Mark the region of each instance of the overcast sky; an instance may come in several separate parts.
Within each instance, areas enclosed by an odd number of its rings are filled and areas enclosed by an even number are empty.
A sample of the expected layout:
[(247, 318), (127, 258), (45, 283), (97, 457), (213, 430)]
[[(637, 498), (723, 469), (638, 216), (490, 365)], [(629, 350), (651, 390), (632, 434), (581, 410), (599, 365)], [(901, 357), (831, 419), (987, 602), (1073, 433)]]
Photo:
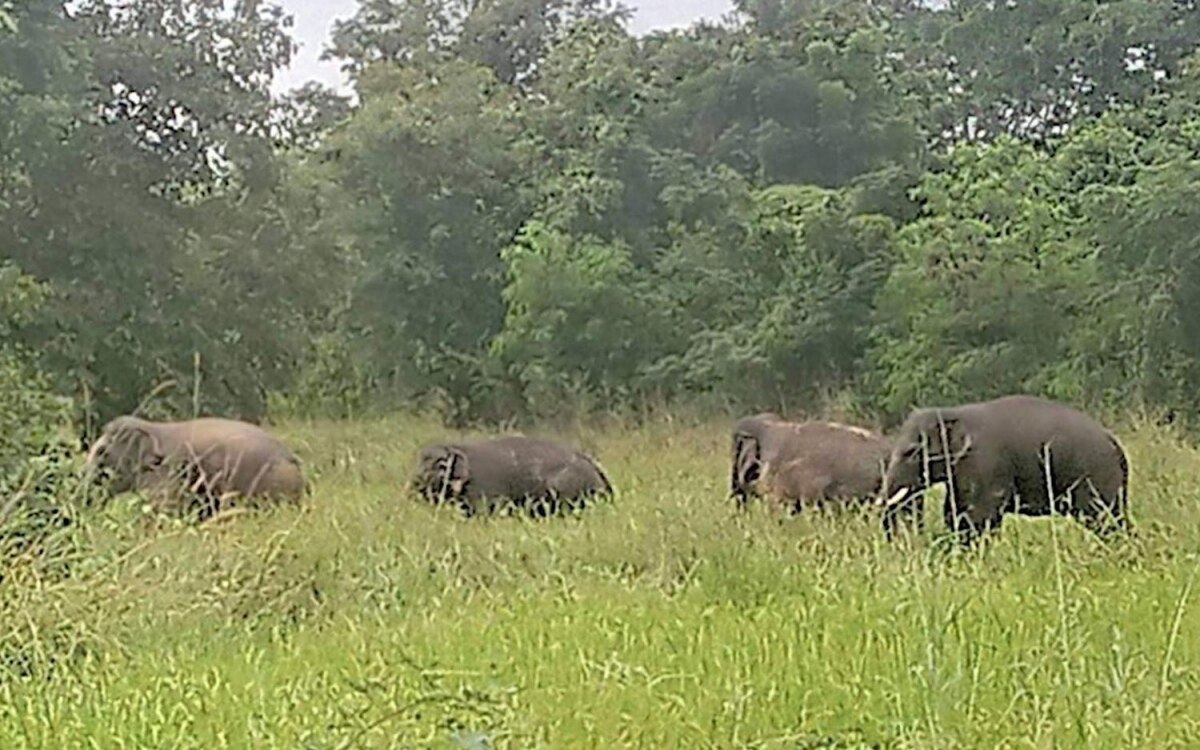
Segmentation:
[[(280, 74), (275, 83), (276, 90), (286, 91), (314, 79), (335, 87), (342, 83), (336, 63), (318, 61), (335, 19), (352, 16), (357, 4), (356, 0), (280, 0), (285, 10), (294, 16), (293, 35), (300, 47), (290, 68)], [(717, 19), (731, 10), (731, 0), (624, 0), (626, 5), (636, 10), (631, 29), (637, 34), (648, 30), (685, 26), (701, 18)]]

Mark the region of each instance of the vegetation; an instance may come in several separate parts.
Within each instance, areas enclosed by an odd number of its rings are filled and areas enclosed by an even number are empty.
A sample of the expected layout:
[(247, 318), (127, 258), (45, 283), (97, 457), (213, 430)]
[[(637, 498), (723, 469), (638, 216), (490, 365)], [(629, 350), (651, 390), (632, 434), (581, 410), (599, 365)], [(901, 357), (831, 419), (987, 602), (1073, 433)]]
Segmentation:
[(1088, 404), (1135, 404), (1190, 421), (1200, 403), (1195, 292), (1196, 180), (1200, 125), (1199, 13), (1180, 0), (982, 2), (740, 0), (734, 21), (636, 38), (624, 28), (625, 10), (605, 0), (368, 0), (335, 30), (327, 51), (353, 76), (353, 100), (312, 85), (282, 100), (270, 94), (271, 77), (291, 56), (286, 19), (271, 3), (141, 2), (134, 7), (89, 0), (69, 11), (57, 0), (5, 4), (0, 24), (0, 237), (5, 267), (33, 278), (47, 296), (37, 317), (7, 328), (89, 424), (136, 407), (154, 388), (164, 389), (150, 407), (167, 414), (196, 409), (255, 418), (296, 414), (335, 416), (428, 406), (459, 423), (641, 408), (644, 404), (814, 408), (831, 398), (889, 422), (916, 404), (1024, 389)]
[[(331, 38), (329, 52), (353, 78), (352, 98), (313, 85), (279, 98), (269, 84), (293, 52), (286, 17), (271, 2), (204, 0), (0, 0), (0, 747), (271, 748), (673, 746), (793, 748), (1190, 747), (1200, 742), (1200, 635), (1195, 600), (1200, 455), (1185, 444), (1200, 412), (1200, 16), (1195, 0), (737, 0), (734, 20), (638, 38), (625, 27), (626, 10), (606, 0), (364, 0)], [(1016, 520), (983, 552), (950, 551), (931, 534), (889, 547), (873, 519), (734, 517), (725, 499), (727, 419), (735, 410), (839, 411), (886, 427), (914, 406), (1032, 391), (1112, 415), (1153, 414), (1121, 432), (1131, 453), (1135, 538), (1104, 545), (1068, 522)], [(206, 413), (277, 422), (317, 480), (313, 504), (193, 527), (147, 517), (135, 496), (92, 509), (77, 473), (80, 446), (106, 418), (136, 410), (154, 417)], [(416, 444), (451, 428), (606, 423), (582, 431), (620, 489), (616, 502), (560, 522), (464, 521), (409, 501), (402, 487)]]
[(17, 750), (79, 746), (273, 749), (655, 747), (849, 748), (1191, 748), (1200, 736), (1200, 606), (1195, 588), (1200, 540), (1199, 452), (1157, 427), (1121, 431), (1133, 465), (1136, 538), (1105, 544), (1068, 519), (1008, 520), (1002, 534), (977, 552), (961, 553), (935, 536), (889, 547), (874, 517), (798, 518), (780, 524), (758, 506), (741, 519), (726, 501), (726, 422), (623, 424), (568, 435), (595, 451), (619, 485), (619, 496), (571, 520), (463, 519), (405, 496), (400, 487), (417, 445), (445, 434), (436, 421), (390, 420), (285, 425), (281, 432), (319, 475), (313, 504), (192, 527), (144, 529), (133, 499), (84, 518), (88, 563), (71, 578), (50, 583), (12, 566), (0, 591), (0, 745)]

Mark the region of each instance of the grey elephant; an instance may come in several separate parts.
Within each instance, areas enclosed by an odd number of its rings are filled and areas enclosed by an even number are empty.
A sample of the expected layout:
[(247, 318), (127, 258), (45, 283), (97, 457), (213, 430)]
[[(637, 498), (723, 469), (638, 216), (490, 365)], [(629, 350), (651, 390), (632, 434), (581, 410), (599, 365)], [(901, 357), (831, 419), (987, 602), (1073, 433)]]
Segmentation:
[(891, 448), (889, 441), (883, 436), (863, 428), (823, 421), (789, 422), (772, 412), (741, 418), (733, 427), (730, 490), (742, 509), (752, 496), (766, 495), (786, 509), (795, 511), (806, 505), (822, 506), (832, 501), (868, 502), (875, 499), (881, 488), (884, 470)]
[(298, 459), (283, 443), (257, 426), (240, 421), (218, 418), (201, 418), (184, 421), (153, 421), (123, 415), (107, 423), (87, 454), (86, 467), (93, 475), (106, 477), (109, 491), (118, 493), (131, 490), (147, 492), (158, 511), (177, 513), (197, 509), (201, 518), (209, 516), (236, 498), (270, 498), (298, 501), (306, 494), (307, 486)]
[(967, 546), (989, 530), (998, 529), (1006, 513), (1040, 517), (1055, 512), (1074, 517), (1101, 535), (1128, 528), (1127, 497), (1129, 469), (1125, 452), (1112, 434), (1089, 416), (1065, 404), (1032, 396), (1017, 395), (952, 407), (913, 410), (901, 427), (886, 470), (884, 527), (891, 539), (896, 514), (905, 512), (932, 485), (945, 482), (947, 489), (943, 515), (948, 528)]
[(581, 509), (589, 498), (613, 494), (613, 488), (604, 470), (593, 458), (568, 446), (546, 439), (513, 435), (489, 439), (429, 445), (420, 450), (412, 487), (424, 498), (436, 504), (447, 503), (457, 505), (466, 516), (493, 513), (508, 507), (524, 508), (530, 515), (544, 517), (568, 509)]

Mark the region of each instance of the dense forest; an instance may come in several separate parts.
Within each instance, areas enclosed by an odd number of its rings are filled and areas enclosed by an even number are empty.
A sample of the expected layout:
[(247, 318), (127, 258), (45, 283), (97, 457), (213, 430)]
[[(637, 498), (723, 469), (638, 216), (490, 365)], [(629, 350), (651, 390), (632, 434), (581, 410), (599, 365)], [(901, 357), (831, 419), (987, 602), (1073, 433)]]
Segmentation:
[(456, 423), (674, 404), (803, 408), (833, 402), (886, 421), (917, 404), (1027, 391), (1085, 404), (1136, 406), (1188, 417), (1200, 407), (1200, 15), (1196, 0), (950, 0), (740, 0), (729, 22), (637, 38), (627, 30), (627, 10), (604, 0), (362, 0), (356, 15), (338, 24), (326, 50), (352, 76), (353, 97), (312, 85), (280, 99), (270, 84), (293, 50), (288, 18), (270, 2), (210, 0), (7, 0), (0, 10), (0, 454), (7, 464), (44, 450), (65, 423), (78, 433), (119, 412), (347, 416), (378, 409), (434, 408)]

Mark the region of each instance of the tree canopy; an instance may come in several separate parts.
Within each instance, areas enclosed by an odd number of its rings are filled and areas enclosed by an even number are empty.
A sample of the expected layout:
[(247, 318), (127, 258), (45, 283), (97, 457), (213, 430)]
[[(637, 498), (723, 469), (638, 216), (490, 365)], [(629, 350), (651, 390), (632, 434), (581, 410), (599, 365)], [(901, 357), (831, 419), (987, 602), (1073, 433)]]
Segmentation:
[(152, 393), (151, 410), (216, 412), (258, 419), (271, 408), (334, 414), (365, 408), (437, 406), (452, 420), (497, 419), (691, 401), (745, 408), (816, 405), (832, 397), (887, 420), (918, 404), (1020, 391), (1193, 414), (1200, 408), (1200, 102), (1200, 11), (1193, 0), (950, 0), (740, 0), (730, 21), (634, 37), (623, 6), (603, 0), (361, 0), (355, 15), (337, 24), (325, 53), (352, 75), (353, 98), (313, 85), (284, 98), (271, 95), (272, 76), (291, 59), (290, 20), (270, 1), (150, 0), (133, 4), (31, 0), (0, 4), (0, 360), (0, 378), (74, 399), (77, 416), (93, 419), (135, 409)]

